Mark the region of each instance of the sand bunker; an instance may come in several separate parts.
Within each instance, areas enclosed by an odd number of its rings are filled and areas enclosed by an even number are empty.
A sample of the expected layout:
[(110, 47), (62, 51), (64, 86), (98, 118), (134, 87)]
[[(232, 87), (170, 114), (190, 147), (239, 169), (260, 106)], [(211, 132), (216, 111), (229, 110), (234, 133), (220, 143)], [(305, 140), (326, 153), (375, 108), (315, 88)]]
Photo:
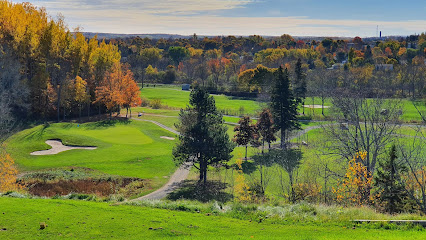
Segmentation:
[[(322, 107), (322, 105), (304, 105), (305, 108), (317, 109), (321, 109)], [(324, 106), (324, 109), (329, 108), (331, 107), (329, 106)]]
[(77, 149), (93, 150), (97, 149), (97, 147), (93, 147), (73, 146), (67, 146), (63, 145), (61, 141), (57, 140), (47, 140), (45, 143), (51, 146), (52, 148), (48, 150), (45, 150), (33, 152), (29, 155), (54, 155), (59, 153), (62, 152), (70, 150)]
[(163, 136), (160, 137), (160, 138), (168, 140), (175, 140), (175, 138)]

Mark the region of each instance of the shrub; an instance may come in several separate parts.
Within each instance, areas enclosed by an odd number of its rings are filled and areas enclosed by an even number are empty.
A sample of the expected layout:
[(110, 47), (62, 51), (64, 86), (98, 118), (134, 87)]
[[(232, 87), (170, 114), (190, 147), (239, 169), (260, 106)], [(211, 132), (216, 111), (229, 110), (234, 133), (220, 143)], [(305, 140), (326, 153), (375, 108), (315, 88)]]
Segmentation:
[(154, 109), (160, 109), (161, 107), (161, 99), (155, 99), (151, 101), (151, 107)]
[(145, 98), (146, 97), (141, 97), (141, 105), (142, 107), (146, 107), (150, 105), (150, 103), (149, 99)]

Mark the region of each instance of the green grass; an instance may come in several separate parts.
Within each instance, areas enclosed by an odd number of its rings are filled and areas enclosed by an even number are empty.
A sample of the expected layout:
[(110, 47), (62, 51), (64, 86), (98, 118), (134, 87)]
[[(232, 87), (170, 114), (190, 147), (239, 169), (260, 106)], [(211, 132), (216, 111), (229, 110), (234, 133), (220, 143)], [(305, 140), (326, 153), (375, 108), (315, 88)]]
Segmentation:
[[(166, 182), (176, 168), (171, 156), (172, 148), (176, 142), (159, 138), (163, 136), (175, 137), (175, 135), (164, 130), (152, 123), (146, 122), (130, 121), (132, 122), (102, 122), (82, 124), (70, 123), (62, 123), (45, 126), (41, 125), (21, 132), (11, 137), (7, 142), (7, 150), (14, 159), (21, 172), (42, 170), (73, 166), (94, 169), (108, 174), (129, 177), (135, 177), (151, 180), (153, 188), (157, 188)], [(97, 150), (72, 150), (49, 156), (30, 156), (31, 152), (51, 148), (44, 142), (50, 139), (61, 139), (65, 145), (97, 146)]]
[[(161, 99), (162, 105), (177, 109), (185, 108), (189, 103), (190, 91), (182, 91), (178, 89), (174, 88), (158, 88), (148, 87), (142, 89), (141, 92), (142, 96), (150, 100), (157, 99)], [(260, 104), (253, 100), (245, 100), (226, 96), (222, 95), (214, 95), (215, 100), (217, 108), (225, 112), (225, 114), (232, 115), (237, 115), (244, 114), (255, 115), (261, 108)], [(245, 111), (239, 111), (243, 109)]]
[[(414, 106), (411, 100), (407, 99), (400, 99), (400, 103), (403, 110), (403, 114), (400, 119), (406, 122), (412, 122), (417, 123), (422, 121), (421, 117)], [(322, 119), (323, 117), (321, 114), (322, 109), (320, 108), (315, 109), (305, 108), (305, 115), (306, 115), (314, 119)], [(318, 96), (313, 99), (311, 97), (307, 97), (305, 101), (305, 105), (321, 105), (321, 100)], [(331, 107), (332, 103), (330, 97), (325, 100), (324, 106), (328, 106)], [(325, 116), (329, 116), (330, 112), (330, 108), (325, 108), (324, 111)], [(419, 106), (423, 112), (426, 110), (423, 105), (423, 106)], [(299, 112), (302, 112), (302, 109), (300, 107)]]
[[(279, 222), (272, 218), (260, 222), (247, 220), (245, 208), (238, 209), (233, 213), (233, 217), (209, 215), (202, 213), (186, 212), (138, 206), (118, 205), (113, 206), (106, 203), (102, 203), (68, 200), (28, 199), (21, 199), (1, 197), (0, 202), (1, 209), (0, 218), (0, 239), (102, 239), (243, 239), (355, 239), (423, 239), (425, 231), (409, 230), (390, 230), (361, 227), (353, 228), (347, 223), (332, 223), (283, 221)], [(48, 224), (46, 229), (38, 230), (41, 222)], [(309, 209), (305, 214), (311, 214)]]

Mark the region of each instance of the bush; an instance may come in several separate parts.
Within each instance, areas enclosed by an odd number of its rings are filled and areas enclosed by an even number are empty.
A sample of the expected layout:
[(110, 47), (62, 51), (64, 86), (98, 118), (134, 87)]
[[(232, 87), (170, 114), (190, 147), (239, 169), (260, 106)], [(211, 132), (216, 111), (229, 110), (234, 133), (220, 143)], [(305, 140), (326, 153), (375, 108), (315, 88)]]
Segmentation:
[(150, 105), (150, 103), (149, 99), (145, 98), (146, 97), (141, 97), (141, 105), (142, 107), (146, 107)]
[(160, 109), (161, 107), (161, 99), (155, 99), (151, 101), (151, 107), (154, 109)]

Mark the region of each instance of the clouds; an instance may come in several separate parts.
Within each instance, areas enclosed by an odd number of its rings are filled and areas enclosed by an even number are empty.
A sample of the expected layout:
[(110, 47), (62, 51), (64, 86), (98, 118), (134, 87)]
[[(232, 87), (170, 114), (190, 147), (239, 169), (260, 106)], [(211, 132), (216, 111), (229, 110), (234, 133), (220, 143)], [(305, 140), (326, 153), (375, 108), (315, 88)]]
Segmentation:
[(89, 0), (78, 0), (74, 1), (58, 0), (54, 1), (48, 0), (37, 0), (35, 1), (29, 1), (39, 6), (44, 6), (49, 10), (65, 12), (78, 10), (79, 11), (107, 11), (122, 10), (123, 12), (136, 10), (141, 14), (154, 14), (187, 15), (191, 15), (202, 12), (216, 11), (233, 9), (244, 6), (246, 4), (252, 2), (252, 0), (158, 0), (154, 1), (150, 0), (124, 0), (120, 1), (102, 0), (97, 0), (93, 1)]
[[(38, 0), (31, 2), (39, 6), (44, 6), (50, 14), (55, 15), (60, 12), (64, 15), (71, 28), (81, 26), (84, 31), (99, 32), (130, 33), (168, 33), (188, 35), (195, 33), (202, 35), (250, 35), (254, 34), (267, 35), (280, 35), (284, 33), (301, 36), (375, 36), (377, 24), (385, 35), (406, 35), (426, 31), (426, 19), (419, 20), (385, 21), (355, 20), (343, 17), (339, 19), (326, 19), (316, 16), (285, 16), (279, 9), (275, 9), (271, 6), (270, 14), (263, 16), (253, 16), (249, 13), (236, 16), (231, 13), (235, 11), (243, 11), (256, 5), (256, 0), (158, 0), (154, 1), (144, 0), (139, 1), (131, 0), (116, 1), (106, 0), (96, 0), (92, 1), (84, 0), (69, 1), (63, 0)], [(228, 14), (220, 15), (223, 11)], [(268, 0), (263, 0), (263, 4)]]

